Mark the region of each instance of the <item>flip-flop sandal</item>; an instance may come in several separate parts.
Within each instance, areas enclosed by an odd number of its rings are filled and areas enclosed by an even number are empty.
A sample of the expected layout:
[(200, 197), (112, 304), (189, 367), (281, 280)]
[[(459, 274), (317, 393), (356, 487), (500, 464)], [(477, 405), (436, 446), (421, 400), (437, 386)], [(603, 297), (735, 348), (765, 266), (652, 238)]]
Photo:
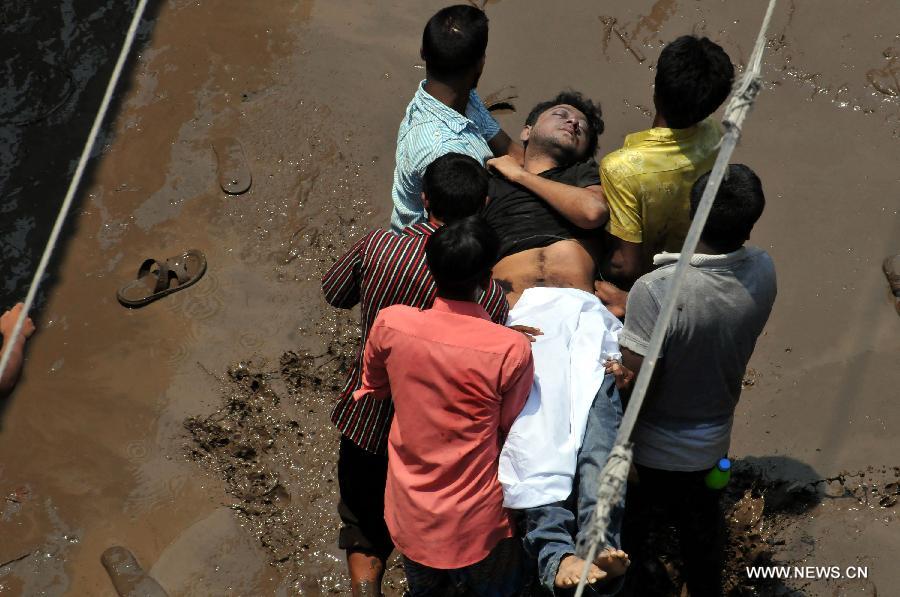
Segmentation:
[(236, 195), (246, 192), (252, 184), (252, 176), (246, 161), (242, 147), (239, 141), (232, 137), (223, 137), (213, 140), (213, 148), (217, 158), (220, 186), (227, 194)]
[(119, 302), (125, 306), (133, 308), (143, 306), (167, 295), (183, 289), (195, 283), (202, 277), (206, 270), (207, 264), (204, 254), (197, 250), (188, 250), (180, 255), (169, 258), (164, 263), (151, 258), (145, 260), (139, 268), (136, 279), (130, 282), (118, 290), (117, 295)]

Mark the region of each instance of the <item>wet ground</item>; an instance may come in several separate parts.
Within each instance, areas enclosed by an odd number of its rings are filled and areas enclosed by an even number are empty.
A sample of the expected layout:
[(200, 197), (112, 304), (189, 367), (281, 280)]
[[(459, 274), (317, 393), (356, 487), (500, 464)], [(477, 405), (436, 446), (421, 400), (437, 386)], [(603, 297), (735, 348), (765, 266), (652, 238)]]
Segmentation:
[[(396, 126), (423, 71), (417, 55), (422, 24), (443, 2), (154, 2), (34, 315), (39, 329), (29, 346), (25, 376), (14, 396), (0, 408), (0, 594), (114, 595), (99, 555), (111, 545), (126, 545), (170, 594), (306, 594), (346, 591), (340, 552), (337, 550), (334, 470), (337, 436), (328, 422), (329, 408), (357, 331), (353, 313), (338, 313), (321, 300), (317, 278), (357, 235), (387, 221)], [(819, 566), (868, 566), (869, 580), (790, 581), (783, 587), (757, 587), (758, 594), (887, 595), (899, 584), (897, 506), (887, 494), (896, 480), (900, 325), (879, 266), (885, 256), (900, 251), (900, 12), (893, 1), (781, 0), (767, 47), (764, 89), (735, 158), (759, 171), (770, 201), (752, 243), (766, 248), (777, 262), (780, 296), (752, 363), (736, 422), (733, 453), (754, 468), (739, 485), (755, 501), (775, 487), (762, 520), (759, 503), (732, 496), (742, 511), (743, 535), (777, 561)], [(5, 2), (0, 8), (0, 262), (6, 304), (22, 298), (65, 190), (135, 2)], [(602, 101), (607, 127), (600, 153), (617, 148), (626, 133), (650, 126), (652, 65), (665, 42), (682, 33), (704, 33), (723, 44), (738, 65), (748, 57), (762, 13), (756, 2), (644, 0), (624, 5), (533, 0), (488, 1), (492, 25), (482, 95), (510, 96), (517, 109), (498, 116), (506, 130), (515, 133), (534, 102), (570, 85)], [(189, 247), (204, 250), (209, 272), (196, 286), (133, 312), (116, 303), (115, 290), (132, 277), (144, 257), (169, 257)], [(246, 194), (229, 197), (219, 187), (214, 140), (228, 134), (241, 140), (254, 183)], [(391, 571), (389, 593), (398, 594), (403, 575)]]

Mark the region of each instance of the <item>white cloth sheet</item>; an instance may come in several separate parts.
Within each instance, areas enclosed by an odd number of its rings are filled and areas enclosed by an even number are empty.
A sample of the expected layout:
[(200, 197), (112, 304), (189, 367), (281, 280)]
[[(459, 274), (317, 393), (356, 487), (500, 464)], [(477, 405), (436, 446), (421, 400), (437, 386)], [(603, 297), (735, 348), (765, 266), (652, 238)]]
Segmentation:
[(618, 334), (623, 326), (592, 293), (570, 288), (528, 288), (508, 315), (507, 325), (526, 325), (540, 328), (543, 333), (532, 345), (535, 368), (535, 380), (527, 402), (505, 441), (499, 460), (499, 479), (503, 489), (505, 507), (517, 509), (540, 506), (566, 499), (571, 493), (578, 451), (583, 441), (588, 412), (605, 376), (604, 363), (608, 358), (620, 359)]

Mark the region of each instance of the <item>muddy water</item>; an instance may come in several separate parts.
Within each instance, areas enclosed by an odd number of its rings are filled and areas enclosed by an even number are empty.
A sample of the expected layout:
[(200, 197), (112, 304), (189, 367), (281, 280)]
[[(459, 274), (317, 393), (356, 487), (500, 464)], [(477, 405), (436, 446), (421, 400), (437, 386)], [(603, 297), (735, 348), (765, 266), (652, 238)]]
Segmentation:
[[(0, 594), (114, 594), (99, 557), (111, 545), (124, 545), (170, 594), (318, 593), (347, 590), (336, 535), (334, 461), (337, 439), (326, 416), (356, 329), (353, 317), (324, 307), (315, 279), (361, 231), (387, 222), (396, 125), (422, 72), (417, 53), (421, 26), (440, 2), (173, 2), (159, 2), (142, 30), (144, 38), (48, 282), (22, 385), (0, 414), (0, 566)], [(751, 367), (752, 380), (739, 409), (733, 451), (772, 475), (803, 481), (896, 464), (899, 324), (878, 265), (886, 254), (900, 251), (898, 179), (900, 13), (892, 1), (782, 1), (769, 39), (764, 89), (736, 157), (761, 173), (770, 203), (752, 241), (773, 253), (779, 271), (779, 300)], [(607, 129), (600, 152), (618, 148), (625, 134), (650, 125), (652, 67), (664, 42), (684, 32), (703, 33), (722, 43), (739, 65), (748, 57), (763, 8), (754, 3), (670, 0), (619, 5), (506, 0), (486, 3), (492, 32), (481, 92), (510, 96), (518, 110), (499, 116), (506, 130), (516, 133), (529, 106), (569, 85), (603, 101)], [(0, 22), (35, 75), (24, 78), (22, 64), (11, 66), (14, 93), (0, 93), (0, 183), (3, 193), (2, 263), (7, 300), (20, 296), (77, 153), (130, 9), (129, 3), (4, 3)], [(873, 584), (812, 583), (809, 594), (872, 594), (872, 585), (888, 592), (900, 580), (888, 557), (898, 548), (896, 509), (842, 494), (792, 518), (783, 559), (818, 565), (868, 564)], [(202, 249), (210, 262), (209, 273), (195, 286), (136, 312), (120, 308), (113, 295), (146, 256), (167, 257), (187, 248)], [(229, 197), (220, 190), (212, 141), (221, 135), (239, 138), (254, 180), (250, 192)], [(273, 393), (264, 396), (226, 372), (238, 361), (251, 362)], [(204, 441), (245, 432), (255, 452), (203, 448)], [(393, 593), (402, 585), (392, 570)]]

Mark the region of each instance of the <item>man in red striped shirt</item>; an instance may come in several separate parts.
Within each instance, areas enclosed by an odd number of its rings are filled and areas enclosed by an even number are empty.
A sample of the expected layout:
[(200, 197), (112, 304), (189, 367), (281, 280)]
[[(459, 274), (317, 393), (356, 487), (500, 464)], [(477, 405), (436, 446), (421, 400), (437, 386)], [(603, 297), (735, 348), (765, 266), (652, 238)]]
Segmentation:
[[(456, 153), (450, 153), (436, 159), (426, 170), (423, 180), (423, 199), (429, 218), (427, 222), (405, 228), (398, 234), (385, 230), (374, 230), (362, 238), (323, 276), (322, 285), (326, 300), (333, 306), (348, 309), (360, 304), (362, 335), (357, 355), (331, 417), (341, 434), (338, 468), (340, 499), (338, 510), (342, 520), (338, 546), (347, 551), (348, 565), (354, 595), (379, 595), (385, 562), (394, 547), (384, 521), (384, 497), (387, 469), (387, 440), (394, 411), (392, 401), (364, 398), (354, 402), (353, 393), (360, 388), (363, 349), (376, 316), (381, 309), (393, 305), (405, 305), (424, 309), (431, 308), (437, 289), (425, 260), (425, 243), (437, 227), (476, 214), (485, 204), (488, 186), (488, 174), (475, 159)], [(488, 289), (482, 293), (478, 301), (494, 322), (504, 324), (509, 309), (503, 290), (492, 280)]]

